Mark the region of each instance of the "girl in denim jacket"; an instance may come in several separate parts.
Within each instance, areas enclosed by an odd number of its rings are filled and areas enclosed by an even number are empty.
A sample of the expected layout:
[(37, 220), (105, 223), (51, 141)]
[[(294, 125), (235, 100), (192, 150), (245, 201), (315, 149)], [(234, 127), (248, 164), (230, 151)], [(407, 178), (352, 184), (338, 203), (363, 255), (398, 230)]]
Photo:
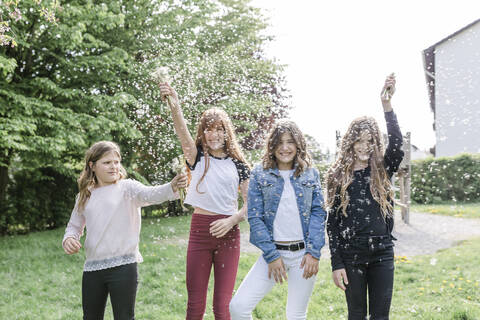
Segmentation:
[(285, 121), (274, 126), (268, 138), (262, 165), (258, 165), (252, 172), (248, 192), (248, 220), (250, 224), (250, 242), (262, 250), (263, 254), (254, 265), (241, 284), (230, 304), (231, 319), (252, 319), (251, 313), (257, 304), (273, 287), (277, 283), (281, 283), (288, 278), (288, 296), (286, 310), (287, 320), (306, 319), (307, 307), (314, 285), (320, 257), (320, 251), (324, 244), (324, 225), (326, 214), (323, 208), (323, 200), (318, 171), (311, 167), (312, 160), (307, 152), (304, 137), (296, 124), (290, 121)]

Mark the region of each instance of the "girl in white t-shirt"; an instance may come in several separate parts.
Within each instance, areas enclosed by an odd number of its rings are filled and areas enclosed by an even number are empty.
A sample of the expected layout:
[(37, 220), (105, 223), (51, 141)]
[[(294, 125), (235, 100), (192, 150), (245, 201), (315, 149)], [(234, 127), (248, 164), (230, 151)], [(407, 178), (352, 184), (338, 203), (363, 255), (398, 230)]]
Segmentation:
[(87, 234), (84, 244), (86, 259), (82, 281), (82, 297), (83, 319), (103, 319), (107, 297), (109, 293), (115, 319), (134, 319), (134, 310), (137, 285), (137, 264), (143, 260), (138, 248), (141, 222), (141, 207), (175, 199), (178, 188), (187, 187), (187, 175), (178, 175), (169, 183), (157, 186), (146, 186), (134, 180), (126, 179), (126, 172), (121, 163), (120, 149), (117, 144), (109, 141), (100, 141), (91, 146), (86, 152), (84, 168), (78, 180), (79, 192), (71, 217), (68, 223), (62, 243), (64, 250), (67, 254), (77, 254), (82, 246), (79, 240), (86, 226)]
[(229, 116), (223, 110), (216, 108), (206, 110), (200, 118), (195, 142), (192, 138), (186, 126), (175, 90), (166, 83), (160, 86), (163, 100), (170, 95), (173, 122), (192, 176), (185, 201), (194, 207), (187, 253), (186, 283), (188, 294), (188, 301), (186, 319), (202, 319), (205, 312), (207, 289), (211, 270), (213, 265), (215, 281), (214, 285), (213, 310), (216, 320), (225, 320), (230, 319), (228, 306), (231, 299), (237, 273), (240, 250), (240, 232), (237, 224), (246, 218), (246, 205), (239, 210), (238, 205), (238, 192), (240, 188), (245, 204), (246, 201), (250, 169), (237, 142)]

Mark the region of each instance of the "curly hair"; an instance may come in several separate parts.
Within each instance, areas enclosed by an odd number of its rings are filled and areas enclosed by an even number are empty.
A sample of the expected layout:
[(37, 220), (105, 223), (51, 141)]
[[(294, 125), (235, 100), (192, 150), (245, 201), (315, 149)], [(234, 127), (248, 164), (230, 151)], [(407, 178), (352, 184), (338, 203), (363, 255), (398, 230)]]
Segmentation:
[(326, 198), (326, 204), (328, 208), (333, 208), (335, 203), (336, 197), (339, 204), (336, 214), (341, 210), (343, 216), (347, 216), (346, 210), (350, 199), (346, 190), (353, 181), (353, 175), (355, 159), (354, 144), (360, 140), (361, 133), (367, 131), (371, 136), (370, 144), (371, 153), (367, 164), (371, 167), (370, 180), (370, 190), (373, 197), (380, 205), (382, 216), (385, 217), (393, 215), (393, 208), (390, 201), (394, 196), (392, 184), (384, 166), (384, 149), (378, 125), (374, 118), (365, 116), (354, 119), (342, 139), (340, 151), (338, 158), (328, 170), (326, 174), (326, 187), (327, 193)]
[(275, 168), (278, 166), (275, 155), (275, 151), (280, 143), (281, 141), (281, 136), (285, 133), (290, 133), (295, 142), (297, 151), (294, 159), (294, 163), (297, 164), (294, 175), (298, 177), (303, 171), (312, 166), (312, 160), (310, 155), (307, 151), (307, 145), (303, 134), (294, 122), (284, 120), (286, 121), (281, 121), (274, 125), (270, 132), (268, 137), (264, 155), (263, 154), (262, 164), (264, 169)]

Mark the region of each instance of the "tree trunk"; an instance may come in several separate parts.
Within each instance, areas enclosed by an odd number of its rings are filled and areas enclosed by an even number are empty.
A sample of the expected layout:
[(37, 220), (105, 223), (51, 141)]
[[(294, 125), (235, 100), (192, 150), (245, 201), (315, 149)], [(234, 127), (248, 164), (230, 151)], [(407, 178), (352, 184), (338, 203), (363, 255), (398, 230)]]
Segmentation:
[(10, 158), (4, 158), (0, 165), (0, 206), (5, 203), (6, 195), (6, 190), (8, 183), (9, 179), (8, 174), (8, 170), (10, 162)]

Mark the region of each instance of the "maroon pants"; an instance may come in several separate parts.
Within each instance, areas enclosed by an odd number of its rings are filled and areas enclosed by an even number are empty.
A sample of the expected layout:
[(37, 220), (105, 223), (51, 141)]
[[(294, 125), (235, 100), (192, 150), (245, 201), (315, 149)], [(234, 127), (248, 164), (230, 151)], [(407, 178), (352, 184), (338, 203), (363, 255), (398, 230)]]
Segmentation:
[(190, 232), (187, 254), (186, 281), (188, 296), (188, 302), (186, 320), (202, 320), (205, 312), (207, 291), (212, 264), (214, 268), (214, 283), (213, 310), (216, 320), (230, 320), (229, 305), (234, 287), (238, 266), (240, 251), (240, 231), (238, 225), (234, 226), (227, 234), (220, 238), (216, 238), (211, 235), (209, 231), (211, 222), (221, 219), (229, 217), (225, 215), (206, 215), (193, 213)]

